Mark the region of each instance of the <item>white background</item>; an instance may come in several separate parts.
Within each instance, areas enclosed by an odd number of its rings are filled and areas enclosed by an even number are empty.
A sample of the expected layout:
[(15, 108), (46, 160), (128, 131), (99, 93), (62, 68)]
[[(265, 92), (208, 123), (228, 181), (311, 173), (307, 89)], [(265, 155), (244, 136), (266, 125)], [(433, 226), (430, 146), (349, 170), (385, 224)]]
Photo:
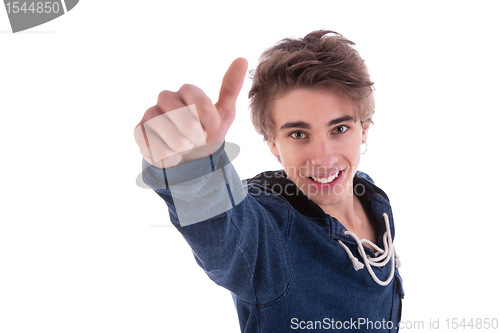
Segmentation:
[[(31, 332), (238, 332), (238, 322), (230, 294), (210, 281), (196, 264), (187, 244), (170, 224), (165, 203), (153, 192), (134, 185), (141, 168), (141, 158), (133, 138), (133, 130), (147, 108), (155, 104), (160, 90), (177, 90), (184, 82), (199, 85), (216, 101), (221, 78), (232, 60), (242, 55), (254, 69), (260, 53), (284, 37), (301, 37), (314, 29), (333, 29), (355, 42), (376, 84), (376, 114), (360, 169), (370, 174), (391, 197), (397, 229), (395, 244), (401, 257), (405, 292), (403, 320), (428, 322), (439, 318), (442, 329), (446, 318), (500, 317), (498, 275), (498, 152), (500, 51), (497, 1), (408, 1), (404, 2), (364, 1), (273, 2), (269, 1), (107, 1), (82, 0), (72, 11), (52, 22), (12, 35), (5, 10), (0, 7), (0, 143), (1, 147), (0, 272), (0, 333)], [(251, 82), (247, 78), (238, 102), (238, 116), (226, 139), (242, 147), (234, 163), (242, 179), (279, 166), (250, 124), (247, 97)]]

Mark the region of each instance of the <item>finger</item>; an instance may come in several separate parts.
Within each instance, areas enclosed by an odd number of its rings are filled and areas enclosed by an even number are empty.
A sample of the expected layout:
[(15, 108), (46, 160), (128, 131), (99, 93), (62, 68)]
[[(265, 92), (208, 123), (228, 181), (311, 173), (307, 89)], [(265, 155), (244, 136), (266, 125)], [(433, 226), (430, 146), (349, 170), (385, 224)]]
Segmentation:
[(201, 126), (200, 120), (194, 117), (192, 113), (197, 113), (196, 108), (194, 104), (168, 112), (166, 114), (171, 121), (176, 127), (182, 135), (188, 139), (194, 146), (199, 146), (207, 143), (205, 141), (206, 137)]
[(149, 152), (151, 161), (145, 160), (149, 163), (154, 165), (160, 168), (159, 164), (163, 166), (167, 160), (169, 166), (178, 164), (183, 159), (181, 154), (170, 149), (163, 141), (163, 139), (154, 133), (148, 132), (148, 139), (150, 146)]
[(162, 150), (155, 150), (155, 156), (153, 156), (153, 152), (150, 146), (151, 144), (155, 147), (162, 147), (162, 145), (156, 140), (160, 140), (152, 133), (150, 133), (149, 138), (144, 127), (141, 123), (134, 130), (134, 137), (139, 147), (140, 151), (144, 158), (148, 163), (157, 167), (161, 168), (165, 165), (175, 165), (179, 163), (182, 159), (182, 155), (174, 152), (164, 145)]
[(199, 121), (199, 117), (196, 107), (191, 107), (189, 108), (191, 112), (191, 113), (195, 118), (196, 119)]
[(220, 117), (216, 107), (212, 102), (210, 98), (205, 94), (203, 90), (193, 85), (185, 84), (178, 91), (179, 96), (184, 104), (185, 105), (195, 105), (199, 120), (202, 126), (203, 130), (210, 132), (214, 131), (218, 129), (220, 124)]
[(223, 79), (219, 94), (219, 99), (216, 104), (217, 108), (223, 112), (234, 111), (237, 98), (241, 90), (244, 80), (248, 66), (247, 60), (243, 58), (238, 58), (232, 62), (232, 63), (225, 74)]
[(141, 123), (139, 125), (135, 127), (134, 132), (134, 138), (139, 148), (140, 152), (145, 158), (149, 163), (151, 159), (151, 157), (149, 151), (149, 143), (147, 143), (147, 137), (144, 129)]
[[(164, 146), (177, 153), (180, 153), (192, 149), (193, 145), (188, 139), (181, 134), (177, 128), (171, 121), (165, 113), (158, 116), (145, 122), (144, 125), (147, 137), (149, 140), (149, 145), (155, 160), (159, 160), (159, 156), (164, 150)], [(153, 137), (156, 137), (162, 140), (152, 140)]]
[[(152, 112), (156, 116), (160, 114), (166, 113), (168, 118), (172, 120), (172, 121), (183, 135), (195, 145), (203, 144), (206, 136), (200, 128), (198, 115), (194, 106), (190, 106), (186, 107), (179, 94), (169, 91), (163, 91), (158, 95), (157, 106), (158, 112)], [(186, 111), (180, 111), (182, 110), (188, 110)]]

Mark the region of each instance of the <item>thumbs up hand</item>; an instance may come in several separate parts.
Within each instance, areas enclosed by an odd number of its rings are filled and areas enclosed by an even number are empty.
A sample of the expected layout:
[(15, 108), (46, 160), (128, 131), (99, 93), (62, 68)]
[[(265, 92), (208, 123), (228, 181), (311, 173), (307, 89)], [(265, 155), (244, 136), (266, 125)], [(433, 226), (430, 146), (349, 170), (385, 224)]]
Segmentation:
[(236, 101), (242, 86), (249, 62), (242, 58), (237, 58), (230, 66), (224, 76), (220, 90), (218, 102), (213, 104), (204, 91), (193, 85), (185, 84), (177, 92), (163, 91), (159, 94), (157, 104), (146, 111), (141, 121), (134, 129), (134, 137), (142, 155), (148, 163), (160, 168), (166, 168), (210, 155), (219, 149), (224, 141), (228, 130), (235, 118), (236, 112)]

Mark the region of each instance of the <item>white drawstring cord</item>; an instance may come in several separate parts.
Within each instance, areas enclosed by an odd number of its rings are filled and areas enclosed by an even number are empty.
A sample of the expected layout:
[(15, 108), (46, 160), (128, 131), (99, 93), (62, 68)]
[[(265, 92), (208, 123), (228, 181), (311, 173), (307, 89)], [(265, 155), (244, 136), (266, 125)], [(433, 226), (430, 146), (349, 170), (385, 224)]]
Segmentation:
[[(344, 235), (353, 237), (358, 246), (358, 251), (364, 261), (364, 265), (355, 257), (352, 254), (348, 247), (340, 240), (338, 240), (339, 244), (343, 247), (350, 260), (352, 261), (354, 269), (357, 271), (365, 266), (373, 279), (379, 285), (384, 286), (390, 283), (394, 275), (395, 267), (400, 268), (400, 263), (399, 256), (397, 256), (392, 240), (389, 222), (389, 218), (388, 214), (384, 212), (383, 215), (386, 227), (386, 231), (383, 236), (384, 249), (382, 249), (369, 240), (364, 239), (360, 240), (355, 234), (349, 231), (344, 231)], [(371, 266), (381, 267), (387, 264), (392, 258), (391, 267), (391, 273), (387, 280), (381, 281), (374, 273)], [(372, 246), (375, 250), (375, 258), (368, 257), (363, 247), (363, 243), (366, 243)]]
[(339, 244), (344, 248), (349, 258), (352, 262), (355, 270), (357, 271), (360, 269), (364, 268), (364, 264), (360, 263), (358, 259), (352, 255), (352, 253), (342, 241), (338, 240)]

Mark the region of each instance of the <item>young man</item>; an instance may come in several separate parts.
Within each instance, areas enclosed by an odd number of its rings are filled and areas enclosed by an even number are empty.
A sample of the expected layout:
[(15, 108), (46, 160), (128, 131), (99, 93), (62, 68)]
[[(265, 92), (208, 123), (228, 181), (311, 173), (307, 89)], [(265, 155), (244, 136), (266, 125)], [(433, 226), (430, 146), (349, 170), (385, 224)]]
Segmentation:
[(143, 180), (167, 202), (172, 222), (192, 247), (196, 261), (213, 281), (231, 291), (237, 309), (242, 332), (293, 332), (299, 330), (319, 331), (324, 329), (396, 332), (401, 314), (402, 282), (397, 269), (399, 263), (393, 246), (394, 224), (388, 197), (367, 175), (357, 171), (362, 148), (366, 140), (374, 108), (372, 85), (365, 64), (349, 40), (331, 31), (315, 31), (300, 39), (286, 39), (264, 52), (253, 75), (253, 85), (249, 94), (253, 123), (283, 166), (284, 170), (261, 173), (243, 185), (230, 162), (230, 144), (224, 144), (224, 138), (235, 116), (235, 105), (247, 68), (246, 59), (236, 59), (224, 75), (218, 102), (214, 105), (200, 88), (185, 84), (178, 92), (160, 92), (157, 105), (149, 109), (135, 131), (135, 137), (144, 158)]

